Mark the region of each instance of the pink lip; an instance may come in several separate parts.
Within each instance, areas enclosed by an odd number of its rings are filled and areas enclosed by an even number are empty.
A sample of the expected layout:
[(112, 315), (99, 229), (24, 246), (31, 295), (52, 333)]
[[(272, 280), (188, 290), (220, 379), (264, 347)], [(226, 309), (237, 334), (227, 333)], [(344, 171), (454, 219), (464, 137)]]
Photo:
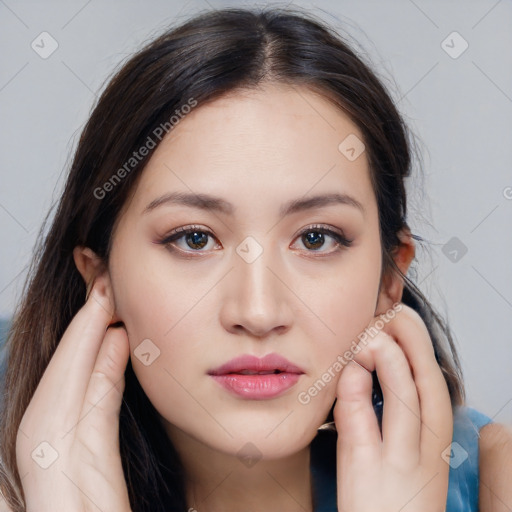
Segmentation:
[(283, 372), (299, 374), (305, 373), (302, 369), (292, 363), (283, 357), (276, 353), (271, 353), (261, 358), (251, 355), (243, 355), (233, 359), (222, 365), (208, 372), (211, 375), (223, 375), (227, 374), (238, 373), (243, 370), (258, 371), (267, 371), (278, 370)]
[[(215, 380), (232, 393), (247, 399), (266, 399), (276, 397), (291, 387), (297, 382), (304, 371), (278, 354), (272, 352), (261, 359), (251, 355), (244, 355), (236, 358), (207, 373)], [(250, 375), (239, 373), (245, 370), (258, 372), (279, 370), (279, 373), (257, 375), (257, 374)]]

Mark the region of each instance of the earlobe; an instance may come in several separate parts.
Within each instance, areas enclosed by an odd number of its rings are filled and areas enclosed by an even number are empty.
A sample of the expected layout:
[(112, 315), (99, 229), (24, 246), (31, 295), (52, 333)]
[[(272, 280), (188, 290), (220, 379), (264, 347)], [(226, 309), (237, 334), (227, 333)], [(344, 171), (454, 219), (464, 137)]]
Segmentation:
[(114, 298), (109, 274), (106, 270), (99, 275), (93, 278), (92, 282), (94, 289), (94, 299), (97, 300), (99, 299), (103, 304), (109, 304), (109, 311), (112, 315), (109, 325), (116, 323), (120, 321), (119, 317), (117, 316)]

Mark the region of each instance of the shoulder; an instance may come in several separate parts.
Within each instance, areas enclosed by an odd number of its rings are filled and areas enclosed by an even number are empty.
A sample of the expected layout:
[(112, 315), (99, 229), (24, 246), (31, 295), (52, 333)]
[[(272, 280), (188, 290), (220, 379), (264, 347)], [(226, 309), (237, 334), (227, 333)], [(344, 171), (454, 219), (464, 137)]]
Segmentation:
[(497, 463), (501, 462), (506, 463), (505, 466), (512, 466), (512, 425), (491, 422), (485, 425), (480, 429), (479, 449), (480, 451), (480, 461), (486, 466), (494, 461)]
[(485, 425), (480, 429), (480, 447), (484, 446), (487, 448), (494, 448), (505, 447), (512, 442), (512, 425), (492, 422)]
[(512, 426), (493, 422), (486, 425), (480, 429), (479, 450), (479, 471), (480, 475), (479, 500), (480, 510), (487, 510), (495, 512), (509, 511), (512, 504), (512, 488), (510, 484), (512, 480)]

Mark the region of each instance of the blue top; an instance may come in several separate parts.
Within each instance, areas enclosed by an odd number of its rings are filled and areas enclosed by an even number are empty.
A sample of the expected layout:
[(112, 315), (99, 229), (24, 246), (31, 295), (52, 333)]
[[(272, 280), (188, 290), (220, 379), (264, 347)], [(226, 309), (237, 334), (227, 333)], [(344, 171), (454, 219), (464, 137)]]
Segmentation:
[[(446, 510), (450, 512), (478, 512), (479, 474), (478, 466), (479, 462), (479, 430), (485, 425), (492, 422), (491, 418), (473, 408), (466, 406), (457, 406), (454, 412), (453, 435), (451, 445), (443, 452), (442, 457), (450, 464), (449, 477), (449, 484)], [(311, 443), (311, 471), (313, 483), (314, 512), (337, 512), (336, 459), (336, 453), (335, 444), (337, 436), (337, 432), (321, 429)]]

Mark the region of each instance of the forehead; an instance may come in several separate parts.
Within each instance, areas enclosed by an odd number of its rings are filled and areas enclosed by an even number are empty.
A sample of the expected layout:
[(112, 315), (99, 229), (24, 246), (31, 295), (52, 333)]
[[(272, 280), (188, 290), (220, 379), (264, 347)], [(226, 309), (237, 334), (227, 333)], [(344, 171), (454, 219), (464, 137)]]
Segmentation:
[(354, 196), (363, 204), (369, 205), (374, 199), (365, 151), (355, 159), (347, 157), (345, 140), (362, 144), (362, 135), (359, 129), (346, 114), (320, 95), (304, 87), (272, 84), (253, 90), (239, 90), (208, 103), (195, 107), (177, 123), (158, 146), (143, 172), (134, 197), (134, 205), (140, 213), (149, 202), (164, 193), (177, 191), (207, 194), (224, 197), (235, 205), (235, 210), (240, 212), (245, 204), (254, 209), (254, 197), (274, 203), (277, 208), (288, 199), (320, 193), (337, 192)]

